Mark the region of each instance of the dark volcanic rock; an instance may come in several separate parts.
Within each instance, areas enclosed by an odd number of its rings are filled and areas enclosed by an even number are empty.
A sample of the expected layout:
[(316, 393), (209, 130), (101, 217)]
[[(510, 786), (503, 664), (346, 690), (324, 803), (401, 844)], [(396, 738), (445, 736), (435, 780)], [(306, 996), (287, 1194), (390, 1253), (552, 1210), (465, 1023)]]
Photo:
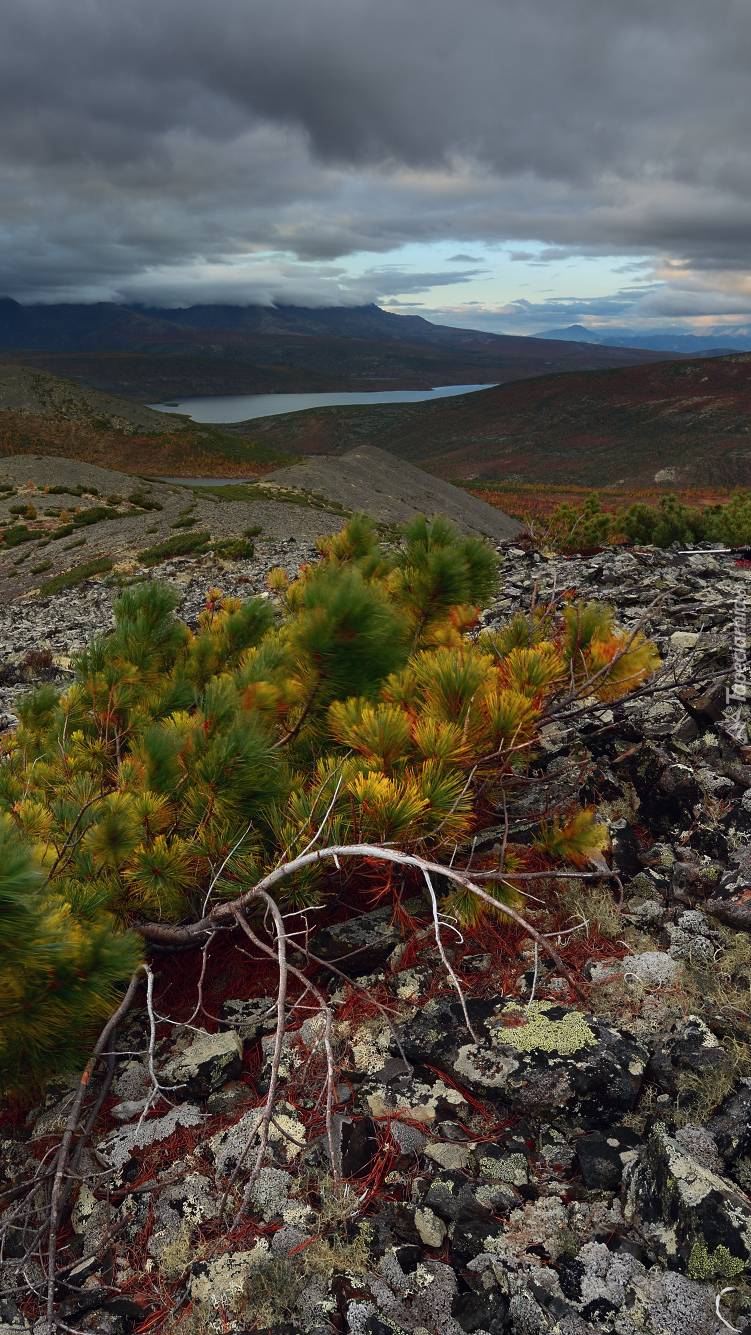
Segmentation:
[(658, 1041), (649, 1065), (649, 1072), (655, 1083), (663, 1093), (674, 1094), (679, 1090), (682, 1077), (691, 1074), (702, 1074), (720, 1069), (727, 1064), (728, 1058), (723, 1048), (702, 1019), (697, 1016), (690, 1016), (673, 1025), (668, 1033)]
[(619, 1192), (625, 1168), (634, 1158), (642, 1143), (642, 1138), (629, 1127), (610, 1127), (606, 1132), (597, 1132), (579, 1139), (575, 1144), (583, 1179), (587, 1188)]
[(160, 1075), (164, 1085), (179, 1090), (181, 1098), (194, 1097), (204, 1097), (224, 1084), (240, 1075), (242, 1068), (243, 1049), (238, 1035), (232, 1030), (223, 1033), (211, 1034), (199, 1032), (188, 1048), (170, 1061)]
[(398, 929), (391, 925), (391, 908), (386, 907), (319, 931), (310, 941), (310, 951), (322, 960), (335, 962), (338, 969), (352, 976), (357, 976), (369, 974), (382, 967), (401, 939)]
[(538, 1120), (564, 1119), (583, 1130), (610, 1125), (635, 1107), (649, 1057), (646, 1049), (631, 1036), (591, 1015), (549, 1002), (533, 1002), (528, 1013), (523, 1006), (502, 1001), (476, 1003), (469, 1014), (480, 1041), (474, 1044), (464, 1027), (460, 1006), (442, 1001), (430, 1003), (405, 1027), (401, 1035), (408, 1057), (429, 1050), (433, 1063), (439, 1063), (459, 1082), (484, 1097), (495, 1099), (517, 1112)]
[(748, 1271), (751, 1254), (751, 1201), (733, 1183), (704, 1166), (662, 1128), (656, 1126), (645, 1154), (631, 1176), (625, 1210), (626, 1219), (636, 1226), (665, 1265), (701, 1279), (729, 1279)]
[(747, 1078), (741, 1082), (740, 1086), (725, 1100), (709, 1122), (707, 1128), (715, 1140), (719, 1153), (727, 1163), (733, 1163), (742, 1156), (747, 1155), (751, 1147), (751, 1081)]
[(734, 865), (721, 878), (715, 894), (706, 902), (706, 912), (730, 926), (743, 930), (751, 930), (751, 846), (747, 845), (738, 851), (733, 859)]
[(509, 1301), (497, 1287), (488, 1291), (471, 1291), (457, 1296), (452, 1306), (452, 1314), (462, 1331), (470, 1333), (483, 1331), (490, 1335), (502, 1335), (509, 1329), (508, 1324)]

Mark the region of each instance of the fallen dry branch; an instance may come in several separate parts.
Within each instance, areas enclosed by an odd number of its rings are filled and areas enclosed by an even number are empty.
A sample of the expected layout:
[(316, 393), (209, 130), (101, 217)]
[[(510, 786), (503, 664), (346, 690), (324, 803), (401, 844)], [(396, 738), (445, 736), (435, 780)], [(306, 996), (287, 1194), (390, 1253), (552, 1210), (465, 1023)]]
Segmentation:
[(545, 951), (581, 1001), (586, 1003), (586, 997), (576, 978), (541, 934), (517, 911), (488, 895), (467, 873), (382, 845), (355, 844), (331, 846), (308, 853), (278, 866), (255, 886), (231, 902), (219, 904), (204, 918), (194, 923), (176, 926), (154, 923), (138, 923), (133, 926), (148, 942), (170, 948), (198, 948), (211, 932), (232, 923), (233, 918), (285, 879), (306, 867), (329, 860), (338, 865), (338, 858), (359, 858), (383, 861), (414, 868), (422, 874), (439, 875), (471, 891), (497, 912), (511, 919)]

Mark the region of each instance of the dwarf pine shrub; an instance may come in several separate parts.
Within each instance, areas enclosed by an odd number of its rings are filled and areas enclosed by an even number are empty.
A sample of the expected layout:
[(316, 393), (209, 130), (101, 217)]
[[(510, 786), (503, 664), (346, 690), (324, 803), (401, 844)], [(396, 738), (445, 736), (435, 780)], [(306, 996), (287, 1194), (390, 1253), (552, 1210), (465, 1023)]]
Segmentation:
[[(658, 663), (655, 649), (638, 635), (629, 646), (609, 609), (590, 604), (517, 617), (498, 633), (467, 636), (495, 585), (498, 561), (490, 545), (460, 536), (445, 520), (414, 519), (395, 550), (382, 550), (368, 521), (359, 516), (320, 544), (321, 558), (290, 582), (283, 571), (271, 572), (280, 607), (259, 596), (243, 603), (212, 590), (195, 632), (174, 617), (176, 596), (153, 580), (126, 588), (114, 605), (115, 629), (74, 659), (75, 680), (63, 694), (50, 684), (38, 687), (19, 704), (19, 723), (0, 756), (0, 1066), (5, 1089), (22, 1088), (74, 1063), (146, 949), (134, 926), (143, 919), (171, 923), (198, 920), (218, 900), (235, 898), (281, 861), (293, 858), (311, 843), (391, 843), (440, 858), (474, 828), (476, 792), (496, 800), (528, 762), (545, 706), (573, 686), (604, 700), (617, 698), (646, 678)], [(602, 841), (591, 812), (582, 812), (570, 823), (541, 830), (541, 848), (579, 865)], [(285, 903), (296, 908), (318, 904), (325, 890), (317, 867), (284, 882)], [(450, 895), (443, 906), (465, 920), (477, 919), (479, 907), (469, 892)]]
[(728, 502), (707, 506), (703, 510), (684, 504), (673, 494), (661, 497), (657, 506), (639, 502), (616, 514), (605, 513), (595, 492), (578, 505), (564, 502), (555, 509), (541, 532), (542, 538), (557, 550), (568, 554), (593, 552), (620, 536), (635, 544), (668, 548), (675, 542), (685, 545), (706, 541), (735, 546), (751, 544), (751, 494), (740, 489), (735, 491)]
[(593, 493), (579, 506), (564, 501), (555, 509), (548, 520), (544, 534), (545, 540), (558, 550), (568, 554), (578, 553), (589, 554), (609, 542), (614, 530), (614, 517), (603, 510), (597, 493)]

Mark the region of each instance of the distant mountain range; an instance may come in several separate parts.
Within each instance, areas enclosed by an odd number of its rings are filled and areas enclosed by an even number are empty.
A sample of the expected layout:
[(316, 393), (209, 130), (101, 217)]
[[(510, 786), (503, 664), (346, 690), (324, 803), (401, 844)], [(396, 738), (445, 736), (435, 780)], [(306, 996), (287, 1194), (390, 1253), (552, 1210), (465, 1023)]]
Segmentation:
[(558, 341), (592, 343), (599, 346), (620, 347), (676, 352), (692, 355), (725, 355), (733, 351), (751, 351), (751, 327), (744, 329), (733, 328), (710, 335), (681, 335), (668, 330), (649, 335), (627, 328), (604, 331), (591, 330), (580, 324), (575, 324), (564, 328), (541, 332), (533, 337)]
[(0, 360), (62, 376), (105, 392), (152, 402), (206, 395), (385, 389), (422, 389), (452, 384), (494, 384), (550, 373), (644, 364), (675, 358), (676, 353), (523, 337), (432, 324), (421, 317), (393, 314), (375, 306), (318, 308), (205, 305), (181, 310), (101, 303), (23, 306), (8, 297), (0, 300)]

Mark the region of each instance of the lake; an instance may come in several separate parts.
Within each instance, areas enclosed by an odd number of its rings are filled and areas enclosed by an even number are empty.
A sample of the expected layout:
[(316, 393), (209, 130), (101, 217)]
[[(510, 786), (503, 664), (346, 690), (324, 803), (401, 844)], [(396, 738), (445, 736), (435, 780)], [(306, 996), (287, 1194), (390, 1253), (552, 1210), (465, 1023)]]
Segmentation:
[(401, 390), (361, 392), (304, 393), (212, 396), (149, 404), (151, 408), (168, 413), (187, 415), (198, 423), (233, 423), (261, 417), (280, 415), (319, 407), (414, 402), (459, 395), (494, 387), (486, 383), (442, 386), (429, 390)]

